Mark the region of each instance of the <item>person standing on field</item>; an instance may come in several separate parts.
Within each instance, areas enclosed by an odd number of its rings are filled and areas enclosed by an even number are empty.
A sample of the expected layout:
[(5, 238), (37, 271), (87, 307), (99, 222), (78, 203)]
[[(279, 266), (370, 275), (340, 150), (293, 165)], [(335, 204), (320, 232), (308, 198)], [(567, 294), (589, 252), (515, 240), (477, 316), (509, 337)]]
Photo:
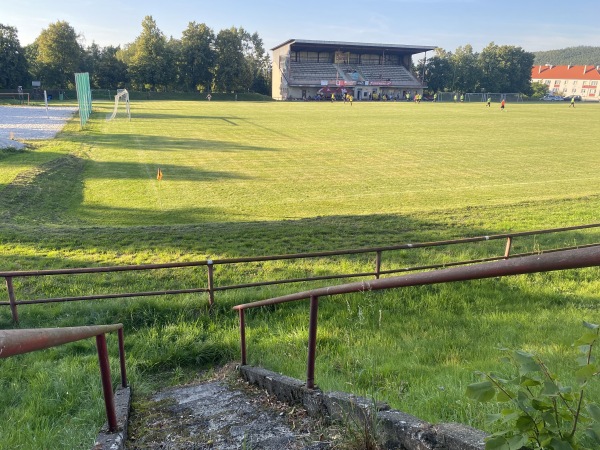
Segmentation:
[(505, 99), (502, 99), (500, 107), (502, 112), (503, 111), (505, 110)]
[(573, 107), (574, 109), (575, 105), (575, 97), (574, 95), (571, 99), (569, 107)]
[(487, 99), (487, 103), (486, 105), (487, 107), (491, 107), (491, 97), (488, 97)]

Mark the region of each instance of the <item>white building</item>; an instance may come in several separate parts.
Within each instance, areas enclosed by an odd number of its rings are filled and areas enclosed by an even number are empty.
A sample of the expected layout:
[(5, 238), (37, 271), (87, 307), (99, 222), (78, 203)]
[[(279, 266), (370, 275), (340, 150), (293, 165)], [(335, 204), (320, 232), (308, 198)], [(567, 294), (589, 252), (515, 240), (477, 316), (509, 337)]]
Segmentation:
[(386, 44), (378, 44), (291, 39), (272, 49), (273, 53), (272, 88), (272, 97), (278, 100), (301, 99), (314, 99), (323, 95), (327, 97), (348, 93), (358, 100), (386, 98), (403, 98), (407, 95), (412, 97), (416, 94), (422, 94), (424, 85), (412, 71), (412, 55), (433, 50), (434, 46), (417, 46)]
[(600, 97), (599, 85), (600, 79), (600, 66), (588, 65), (559, 65), (555, 66), (547, 64), (545, 65), (537, 65), (532, 68), (532, 81), (546, 84), (549, 92), (563, 96), (580, 95), (582, 100), (592, 101), (597, 101)]

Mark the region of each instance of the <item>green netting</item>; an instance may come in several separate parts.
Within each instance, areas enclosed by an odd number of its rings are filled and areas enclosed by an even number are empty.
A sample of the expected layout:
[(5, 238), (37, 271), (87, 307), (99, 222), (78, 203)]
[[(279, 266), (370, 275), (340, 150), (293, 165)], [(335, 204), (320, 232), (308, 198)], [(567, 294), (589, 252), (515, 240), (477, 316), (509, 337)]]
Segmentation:
[(79, 108), (79, 112), (81, 128), (83, 128), (87, 121), (92, 111), (92, 98), (89, 77), (89, 73), (75, 73), (75, 79)]

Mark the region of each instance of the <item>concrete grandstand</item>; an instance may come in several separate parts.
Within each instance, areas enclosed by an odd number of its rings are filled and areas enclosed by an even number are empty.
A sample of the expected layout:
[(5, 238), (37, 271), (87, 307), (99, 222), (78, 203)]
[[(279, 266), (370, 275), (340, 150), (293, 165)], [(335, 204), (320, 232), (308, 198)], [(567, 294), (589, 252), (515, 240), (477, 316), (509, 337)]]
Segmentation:
[(418, 46), (324, 41), (291, 39), (272, 49), (273, 53), (272, 88), (272, 97), (277, 100), (299, 100), (330, 99), (332, 94), (340, 99), (346, 93), (350, 94), (357, 100), (405, 99), (408, 94), (412, 99), (417, 94), (422, 95), (425, 86), (412, 72), (412, 55), (433, 50), (435, 46)]

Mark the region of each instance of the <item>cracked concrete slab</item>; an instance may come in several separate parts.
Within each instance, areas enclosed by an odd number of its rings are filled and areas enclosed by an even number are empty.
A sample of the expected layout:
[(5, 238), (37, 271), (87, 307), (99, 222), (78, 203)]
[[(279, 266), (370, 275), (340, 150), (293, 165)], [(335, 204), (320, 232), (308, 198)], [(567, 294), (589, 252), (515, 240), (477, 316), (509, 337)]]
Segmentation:
[(324, 439), (322, 424), (308, 416), (302, 408), (294, 408), (284, 403), (279, 402), (265, 392), (248, 385), (241, 380), (231, 381), (222, 379), (205, 381), (193, 384), (166, 389), (152, 396), (146, 407), (150, 413), (144, 413), (146, 422), (143, 426), (133, 426), (125, 448), (132, 450), (143, 449), (195, 450), (206, 449), (235, 450), (245, 448), (256, 450), (314, 450), (331, 448), (330, 443)]

